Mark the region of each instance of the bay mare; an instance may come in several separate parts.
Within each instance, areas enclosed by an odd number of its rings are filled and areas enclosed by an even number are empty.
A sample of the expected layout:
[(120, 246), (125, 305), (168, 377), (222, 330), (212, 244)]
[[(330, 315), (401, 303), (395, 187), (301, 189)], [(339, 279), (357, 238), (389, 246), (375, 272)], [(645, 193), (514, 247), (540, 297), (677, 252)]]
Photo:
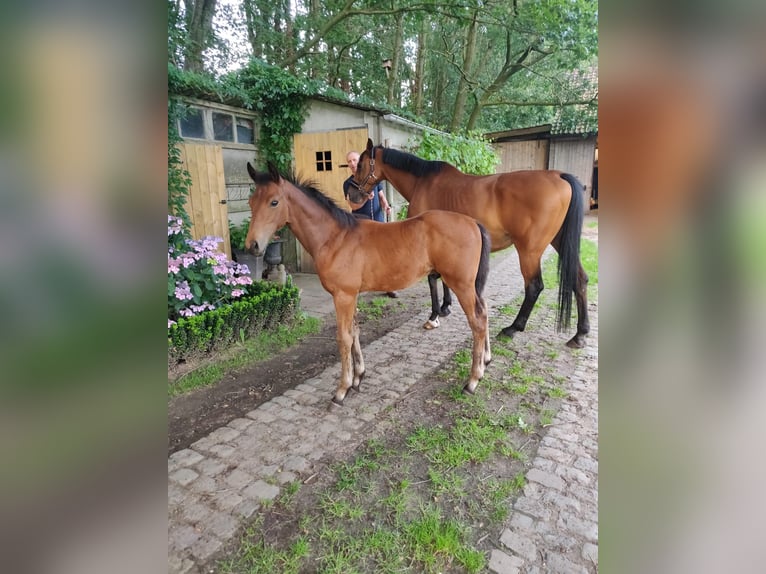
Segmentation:
[(332, 401), (340, 406), (350, 388), (358, 390), (365, 371), (359, 340), (359, 330), (355, 317), (358, 293), (369, 291), (392, 291), (404, 289), (429, 273), (439, 273), (448, 281), (463, 308), (473, 335), (472, 371), (463, 391), (472, 395), (491, 358), (488, 330), (487, 308), (482, 295), (489, 269), (489, 237), (481, 225), (468, 216), (448, 211), (428, 211), (402, 222), (384, 223), (357, 219), (313, 187), (280, 173), (270, 164), (268, 172), (258, 172), (248, 162), (247, 169), (256, 187), (249, 199), (251, 220), (245, 243), (247, 249), (257, 254), (263, 252), (276, 231), (286, 224), (313, 258), (322, 285), (333, 297), (337, 321), (337, 338), (341, 362), (341, 377)]
[[(556, 322), (557, 330), (569, 329), (573, 293), (576, 300), (578, 318), (576, 334), (566, 344), (572, 348), (581, 348), (590, 329), (587, 304), (587, 277), (580, 260), (580, 241), (584, 214), (582, 186), (573, 175), (553, 170), (527, 170), (483, 176), (465, 174), (446, 162), (424, 160), (414, 155), (381, 146), (374, 146), (368, 138), (367, 149), (361, 154), (354, 178), (358, 195), (365, 195), (378, 181), (387, 180), (409, 202), (408, 217), (413, 217), (427, 210), (442, 209), (466, 214), (480, 222), (489, 231), (493, 252), (516, 245), (525, 287), (524, 300), (513, 323), (501, 330), (500, 335), (511, 337), (517, 332), (524, 331), (529, 316), (543, 288), (541, 256), (550, 243), (559, 253), (559, 311)], [(451, 282), (444, 277), (444, 302), (439, 308), (436, 275), (429, 275), (433, 308), (431, 316), (424, 328), (438, 327), (438, 317), (449, 314)], [(351, 200), (356, 201), (354, 193), (349, 193)]]

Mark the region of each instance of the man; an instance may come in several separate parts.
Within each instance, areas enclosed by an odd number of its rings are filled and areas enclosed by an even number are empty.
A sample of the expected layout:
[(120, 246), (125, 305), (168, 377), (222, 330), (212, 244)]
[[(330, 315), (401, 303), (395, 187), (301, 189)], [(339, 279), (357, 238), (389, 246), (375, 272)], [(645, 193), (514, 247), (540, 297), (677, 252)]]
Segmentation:
[[(391, 211), (391, 207), (386, 199), (382, 183), (379, 182), (371, 192), (369, 197), (366, 202), (359, 204), (351, 202), (348, 191), (353, 184), (353, 175), (355, 174), (359, 159), (359, 153), (351, 151), (347, 153), (347, 162), (351, 176), (344, 181), (343, 185), (344, 195), (346, 200), (351, 208), (352, 212), (356, 217), (369, 219), (381, 222), (386, 222), (386, 215), (390, 215)], [(387, 292), (386, 295), (392, 298), (396, 298), (399, 296), (394, 292)]]
[(382, 183), (378, 183), (372, 191), (371, 196), (365, 203), (361, 204), (352, 203), (349, 198), (348, 191), (349, 187), (353, 184), (353, 175), (356, 171), (359, 159), (359, 153), (350, 150), (347, 155), (347, 162), (351, 175), (343, 184), (344, 195), (355, 216), (370, 219), (381, 222), (386, 222), (386, 216), (391, 213), (391, 208), (386, 199)]

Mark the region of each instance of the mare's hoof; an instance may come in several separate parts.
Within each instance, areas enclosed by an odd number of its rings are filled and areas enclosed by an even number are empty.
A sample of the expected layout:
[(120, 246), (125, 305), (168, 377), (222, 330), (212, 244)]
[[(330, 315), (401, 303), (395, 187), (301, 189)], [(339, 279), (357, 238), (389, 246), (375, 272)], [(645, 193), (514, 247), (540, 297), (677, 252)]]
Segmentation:
[(450, 307), (442, 307), (439, 312), (439, 316), (443, 317), (447, 317), (451, 314), (451, 310)]
[(428, 330), (432, 330), (437, 328), (441, 325), (440, 324), (438, 317), (432, 320), (430, 318), (423, 326), (424, 329)]
[(506, 327), (499, 332), (497, 336), (500, 339), (506, 338), (507, 339), (512, 339), (514, 336), (518, 331), (515, 329), (511, 327)]
[(579, 349), (585, 347), (586, 342), (585, 339), (585, 335), (577, 334), (565, 344), (568, 348)]

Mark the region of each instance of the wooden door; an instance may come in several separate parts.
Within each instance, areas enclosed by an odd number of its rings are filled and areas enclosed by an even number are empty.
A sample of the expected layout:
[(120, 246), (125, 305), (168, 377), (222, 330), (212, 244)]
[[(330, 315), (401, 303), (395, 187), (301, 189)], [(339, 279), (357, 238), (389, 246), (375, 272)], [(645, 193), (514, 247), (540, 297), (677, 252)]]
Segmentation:
[[(368, 137), (368, 127), (301, 134), (294, 135), (294, 148), (296, 172), (301, 179), (315, 182), (319, 190), (334, 200), (340, 208), (349, 209), (343, 193), (343, 183), (350, 175), (345, 157), (349, 151), (356, 151), (360, 153), (365, 150)], [(302, 272), (316, 273), (311, 256), (301, 246), (299, 265)]]
[(194, 240), (207, 236), (221, 237), (223, 241), (219, 248), (231, 259), (231, 253), (228, 224), (228, 215), (222, 151), (221, 145), (200, 144), (186, 142), (178, 144), (184, 166), (191, 176), (191, 185), (186, 207), (192, 223), (191, 233)]

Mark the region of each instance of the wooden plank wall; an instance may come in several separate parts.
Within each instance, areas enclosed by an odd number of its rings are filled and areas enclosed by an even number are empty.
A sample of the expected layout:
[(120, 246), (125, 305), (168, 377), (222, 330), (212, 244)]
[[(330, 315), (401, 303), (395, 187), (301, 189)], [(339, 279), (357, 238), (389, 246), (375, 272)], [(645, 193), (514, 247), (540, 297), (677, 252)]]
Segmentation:
[(548, 153), (548, 149), (549, 143), (546, 139), (535, 140), (502, 142), (494, 144), (502, 162), (496, 168), (497, 173), (514, 171), (519, 170), (526, 170), (547, 169)]
[(224, 239), (220, 248), (231, 259), (231, 252), (228, 225), (228, 212), (226, 202), (226, 191), (223, 162), (222, 149), (220, 145), (199, 144), (186, 142), (179, 144), (182, 160), (191, 177), (192, 183), (187, 203), (187, 210), (192, 223), (191, 231), (193, 238), (198, 239), (207, 236), (216, 236)]
[(550, 168), (570, 173), (576, 176), (585, 187), (585, 211), (590, 211), (590, 196), (593, 178), (593, 170), (595, 158), (595, 138), (579, 139), (556, 140), (551, 144)]

